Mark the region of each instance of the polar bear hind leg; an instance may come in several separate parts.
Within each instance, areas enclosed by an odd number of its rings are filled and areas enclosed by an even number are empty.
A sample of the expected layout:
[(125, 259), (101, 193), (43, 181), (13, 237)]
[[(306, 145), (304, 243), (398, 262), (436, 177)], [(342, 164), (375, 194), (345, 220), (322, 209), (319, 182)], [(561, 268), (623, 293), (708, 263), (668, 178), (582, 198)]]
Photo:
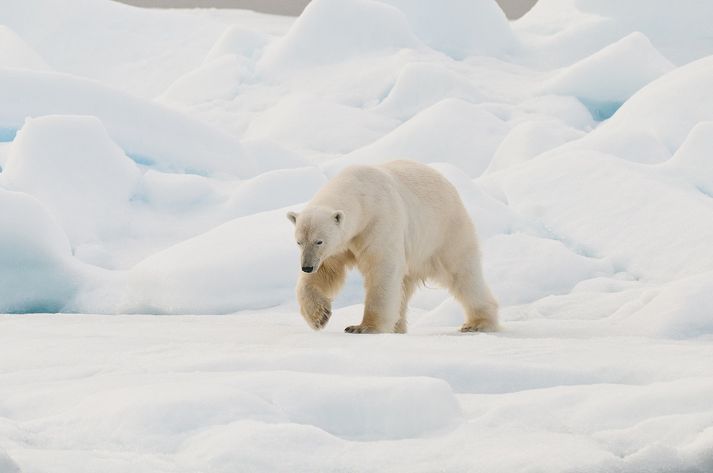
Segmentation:
[(490, 290), (486, 284), (482, 273), (482, 269), (477, 258), (463, 258), (451, 273), (448, 279), (448, 288), (451, 293), (463, 306), (465, 313), (465, 322), (461, 328), (460, 332), (489, 332), (498, 330), (498, 305)]

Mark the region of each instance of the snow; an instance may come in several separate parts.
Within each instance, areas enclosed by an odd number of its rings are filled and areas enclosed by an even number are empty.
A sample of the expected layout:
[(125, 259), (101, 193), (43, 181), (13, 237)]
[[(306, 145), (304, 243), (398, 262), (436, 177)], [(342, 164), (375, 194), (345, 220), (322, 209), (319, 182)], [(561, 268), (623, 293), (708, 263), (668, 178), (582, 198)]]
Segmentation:
[(419, 111), (446, 98), (458, 98), (473, 103), (483, 102), (484, 98), (482, 93), (465, 77), (444, 67), (423, 62), (424, 63), (411, 63), (404, 66), (389, 93), (375, 108), (378, 112), (403, 120), (410, 118)]
[(136, 161), (162, 169), (208, 174), (213, 173), (228, 173), (238, 175), (246, 175), (253, 171), (249, 157), (242, 156), (239, 139), (214, 129), (201, 122), (146, 100), (137, 98), (89, 80), (63, 74), (23, 71), (7, 69), (0, 71), (0, 100), (4, 105), (0, 113), (0, 128), (12, 130), (19, 130), (27, 117), (57, 114), (66, 115), (91, 115), (100, 119), (113, 139)]
[(669, 172), (673, 175), (678, 175), (697, 187), (700, 191), (708, 195), (713, 195), (713, 171), (707, 162), (710, 158), (709, 151), (713, 145), (710, 143), (713, 139), (713, 122), (701, 121), (693, 127), (683, 143), (671, 158), (660, 165), (662, 169)]
[[(576, 96), (581, 100), (589, 102), (607, 102), (622, 103), (645, 85), (673, 69), (673, 65), (653, 47), (648, 38), (639, 32), (635, 32), (566, 68), (547, 82), (544, 87), (546, 91), (555, 94)], [(616, 81), (608, 80), (612, 71), (628, 71), (619, 73)]]
[(73, 295), (77, 285), (74, 281), (76, 277), (69, 244), (66, 236), (53, 217), (36, 199), (27, 194), (0, 189), (0, 222), (2, 230), (0, 234), (0, 297), (3, 311), (18, 312), (59, 311), (65, 305), (65, 301)]
[(74, 246), (88, 240), (101, 239), (101, 234), (111, 234), (127, 224), (126, 210), (139, 178), (138, 168), (111, 139), (97, 118), (84, 116), (60, 116), (46, 115), (39, 118), (28, 119), (12, 144), (4, 172), (0, 176), (6, 188), (26, 193), (37, 198), (58, 218)]
[[(387, 118), (375, 113), (358, 108), (331, 102), (309, 96), (300, 96), (295, 94), (281, 101), (255, 119), (245, 133), (246, 139), (269, 139), (274, 140), (302, 154), (324, 153), (328, 155), (342, 154), (349, 151), (369, 144), (393, 129), (399, 124), (396, 120)], [(304, 116), (309, 116), (310, 120), (305, 120)]]
[(258, 67), (265, 73), (278, 73), (282, 70), (303, 66), (311, 66), (343, 61), (357, 55), (381, 52), (391, 52), (400, 48), (418, 46), (418, 41), (412, 31), (404, 14), (399, 10), (379, 2), (368, 0), (317, 0), (310, 3), (287, 34), (268, 47), (260, 61)]
[[(499, 335), (459, 336), (450, 327), (416, 328), (407, 336), (347, 337), (338, 326), (316, 334), (294, 323), (293, 310), (277, 310), (221, 316), (145, 316), (43, 315), (6, 317), (0, 320), (6, 356), (1, 359), (3, 415), (12, 417), (0, 425), (5, 452), (25, 471), (219, 471), (403, 471), (467, 471), (475, 467), (497, 472), (525, 471), (534, 465), (548, 471), (563, 471), (575, 466), (585, 471), (650, 471), (652, 464), (664, 471), (704, 471), (710, 463), (711, 377), (709, 341), (678, 341), (630, 337), (568, 337), (566, 320), (539, 336), (536, 321), (512, 321), (507, 332)], [(346, 323), (359, 315), (348, 307), (333, 316)], [(542, 448), (560, 448), (568, 455), (542, 455)]]
[(472, 176), (480, 175), (487, 167), (488, 161), (508, 130), (508, 125), (502, 120), (485, 108), (459, 99), (449, 98), (423, 110), (399, 127), (372, 143), (326, 164), (328, 172), (333, 173), (347, 165), (357, 163), (375, 163), (384, 162), (397, 158), (405, 158), (426, 163), (443, 161), (455, 164)]
[(549, 120), (529, 120), (513, 127), (498, 145), (488, 166), (487, 171), (490, 172), (504, 169), (508, 167), (523, 163), (546, 151), (554, 149), (563, 144), (581, 137), (585, 134), (559, 120), (547, 119)]
[[(104, 0), (29, 0), (5, 4), (0, 13), (0, 311), (0, 472), (315, 472), (359, 471), (432, 472), (713, 471), (713, 298), (713, 118), (711, 4), (699, 1), (542, 0), (520, 20), (509, 23), (493, 1), (316, 0), (296, 19), (238, 10), (148, 10)], [(300, 265), (287, 210), (299, 210), (330, 177), (347, 165), (383, 162), (399, 158), (427, 163), (454, 183), (481, 236), (485, 275), (500, 303), (503, 331), (491, 334), (459, 334), (463, 310), (445, 291), (428, 282), (412, 297), (407, 335), (352, 336), (342, 330), (360, 320), (364, 295), (361, 277), (353, 271), (333, 305), (333, 318), (323, 332), (312, 332), (300, 316), (293, 292)]]
[(635, 0), (624, 2), (617, 0), (539, 0), (530, 12), (514, 23), (513, 30), (521, 36), (522, 44), (530, 48), (534, 59), (547, 66), (563, 66), (577, 61), (634, 32), (640, 32), (651, 40), (652, 45), (673, 63), (680, 65), (713, 54), (713, 47), (710, 42), (708, 20), (713, 12), (713, 4), (697, 0), (684, 0), (675, 3), (659, 1)]
[(698, 122), (713, 120), (713, 93), (707, 85), (713, 75), (713, 57), (709, 56), (680, 67), (642, 88), (625, 103), (612, 118), (582, 140), (581, 146), (612, 153), (622, 158), (634, 161), (648, 163), (661, 162), (669, 158), (682, 144), (690, 131)]
[(15, 68), (35, 70), (50, 70), (50, 68), (44, 60), (25, 42), (13, 31), (5, 25), (0, 25), (0, 67), (7, 68)]
[(487, 0), (447, 0), (436, 3), (430, 2), (416, 2), (405, 0), (376, 0), (397, 7), (405, 15), (414, 34), (422, 41), (434, 50), (442, 52), (456, 59), (474, 55), (501, 55), (515, 48), (515, 41), (504, 13), (494, 2)]

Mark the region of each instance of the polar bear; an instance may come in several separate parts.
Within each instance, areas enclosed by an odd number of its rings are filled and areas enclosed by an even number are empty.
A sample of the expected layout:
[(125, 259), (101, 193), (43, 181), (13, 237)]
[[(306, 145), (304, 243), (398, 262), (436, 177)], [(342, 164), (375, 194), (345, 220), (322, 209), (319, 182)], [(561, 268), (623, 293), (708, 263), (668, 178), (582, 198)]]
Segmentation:
[(405, 333), (407, 329), (406, 315), (408, 302), (418, 283), (430, 280), (446, 287), (464, 307), (466, 319), (460, 331), (466, 332), (498, 330), (497, 303), (483, 278), (479, 247), (474, 226), (456, 190), (448, 180), (428, 166), (410, 161), (393, 161), (376, 166), (358, 165), (347, 167), (332, 179), (320, 190), (300, 213), (290, 212), (286, 215), (295, 225), (295, 237), (301, 252), (301, 271), (296, 291), (302, 315), (313, 329), (323, 329), (331, 315), (331, 302), (343, 283), (348, 269), (354, 266), (363, 274), (366, 293), (362, 324), (346, 327), (347, 333)]

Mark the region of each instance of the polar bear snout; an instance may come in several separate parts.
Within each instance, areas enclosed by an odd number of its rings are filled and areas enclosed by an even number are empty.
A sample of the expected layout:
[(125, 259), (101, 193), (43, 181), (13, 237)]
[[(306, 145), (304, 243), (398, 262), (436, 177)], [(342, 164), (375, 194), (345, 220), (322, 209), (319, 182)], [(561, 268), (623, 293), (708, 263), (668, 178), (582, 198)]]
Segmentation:
[(311, 273), (316, 271), (319, 269), (321, 262), (321, 258), (316, 253), (315, 249), (309, 246), (305, 245), (302, 250), (301, 261), (301, 270), (305, 273)]

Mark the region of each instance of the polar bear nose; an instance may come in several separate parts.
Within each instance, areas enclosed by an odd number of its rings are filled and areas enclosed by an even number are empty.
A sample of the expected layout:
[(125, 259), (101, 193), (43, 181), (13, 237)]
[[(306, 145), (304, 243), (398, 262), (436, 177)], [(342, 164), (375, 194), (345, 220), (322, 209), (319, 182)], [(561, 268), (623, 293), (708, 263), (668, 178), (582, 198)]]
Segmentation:
[(313, 270), (313, 266), (303, 266), (302, 269), (305, 273), (311, 273)]

